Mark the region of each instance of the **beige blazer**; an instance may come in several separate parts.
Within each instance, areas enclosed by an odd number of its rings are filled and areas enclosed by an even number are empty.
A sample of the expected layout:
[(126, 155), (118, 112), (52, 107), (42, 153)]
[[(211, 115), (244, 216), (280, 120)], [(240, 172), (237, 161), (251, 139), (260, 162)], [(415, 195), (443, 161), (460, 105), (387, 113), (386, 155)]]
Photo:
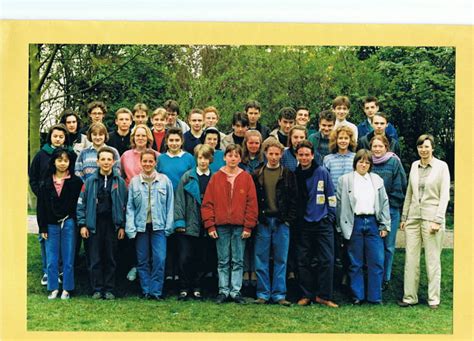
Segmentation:
[(418, 189), (419, 185), (419, 168), (420, 160), (413, 162), (410, 170), (408, 186), (402, 213), (401, 222), (405, 222), (409, 218), (420, 218), (421, 213), (421, 219), (437, 223), (444, 225), (445, 221), (445, 215), (450, 196), (450, 176), (448, 167), (446, 163), (434, 157), (431, 162), (432, 168), (428, 177), (427, 177), (422, 199), (420, 198)]

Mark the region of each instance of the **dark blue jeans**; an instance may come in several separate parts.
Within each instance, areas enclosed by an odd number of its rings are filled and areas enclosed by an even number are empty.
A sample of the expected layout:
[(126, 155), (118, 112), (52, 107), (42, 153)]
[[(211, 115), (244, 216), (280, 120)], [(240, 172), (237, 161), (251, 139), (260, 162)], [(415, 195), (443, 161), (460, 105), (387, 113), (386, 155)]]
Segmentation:
[(375, 216), (355, 216), (353, 230), (348, 245), (348, 254), (350, 262), (349, 271), (349, 275), (351, 283), (351, 288), (354, 298), (361, 301), (366, 299), (363, 268), (364, 262), (364, 255), (367, 263), (367, 301), (374, 303), (382, 302), (382, 290), (381, 290), (384, 268), (384, 244), (383, 240), (380, 236)]
[(150, 294), (156, 296), (161, 296), (164, 282), (166, 250), (167, 242), (164, 230), (152, 230), (151, 224), (147, 224), (146, 231), (137, 233), (136, 238), (137, 269), (143, 294)]

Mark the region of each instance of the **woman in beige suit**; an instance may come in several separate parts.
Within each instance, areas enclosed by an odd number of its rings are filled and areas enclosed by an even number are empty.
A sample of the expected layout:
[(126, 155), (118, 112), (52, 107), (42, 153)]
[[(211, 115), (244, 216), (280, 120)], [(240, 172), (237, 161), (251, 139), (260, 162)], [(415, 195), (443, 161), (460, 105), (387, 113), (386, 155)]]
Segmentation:
[(418, 297), (417, 293), (419, 284), (421, 246), (424, 245), (426, 269), (428, 277), (428, 304), (430, 308), (437, 309), (440, 303), (440, 290), (441, 270), (440, 257), (445, 227), (445, 214), (449, 200), (450, 176), (447, 164), (433, 156), (434, 142), (433, 135), (423, 134), (417, 139), (417, 148), (420, 160), (414, 162), (411, 167), (408, 186), (401, 219), (400, 229), (405, 230), (406, 238), (406, 254), (404, 278), (404, 295), (402, 300), (397, 303), (402, 307), (408, 307), (418, 303)]

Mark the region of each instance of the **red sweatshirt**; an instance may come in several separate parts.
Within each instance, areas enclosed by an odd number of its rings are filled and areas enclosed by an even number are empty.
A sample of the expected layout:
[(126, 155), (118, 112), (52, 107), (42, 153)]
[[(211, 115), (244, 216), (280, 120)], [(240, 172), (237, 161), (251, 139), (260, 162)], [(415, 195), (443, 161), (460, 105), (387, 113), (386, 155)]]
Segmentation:
[(208, 232), (216, 231), (216, 225), (223, 225), (230, 224), (243, 226), (245, 232), (251, 232), (251, 229), (256, 226), (258, 215), (258, 206), (255, 186), (251, 175), (244, 171), (237, 175), (234, 182), (234, 187), (231, 195), (231, 185), (227, 180), (227, 175), (221, 170), (212, 176), (206, 190), (201, 208), (201, 213), (204, 225)]

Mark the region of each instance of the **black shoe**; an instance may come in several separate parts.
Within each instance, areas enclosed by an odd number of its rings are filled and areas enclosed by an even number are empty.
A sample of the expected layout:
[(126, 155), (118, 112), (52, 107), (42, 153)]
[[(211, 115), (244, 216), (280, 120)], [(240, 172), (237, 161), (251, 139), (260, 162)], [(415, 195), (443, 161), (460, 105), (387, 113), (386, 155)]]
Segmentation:
[(188, 299), (188, 295), (187, 291), (180, 291), (179, 295), (178, 296), (178, 300), (181, 301), (187, 301)]
[(115, 295), (111, 292), (106, 292), (104, 295), (104, 299), (107, 300), (113, 300), (115, 299)]
[(235, 303), (240, 304), (246, 304), (246, 300), (240, 295), (238, 295), (234, 297), (233, 300)]
[(358, 306), (362, 305), (363, 302), (361, 300), (357, 299), (353, 299), (352, 301), (352, 305), (356, 305)]
[(97, 300), (102, 299), (102, 296), (101, 292), (97, 292), (99, 291), (95, 292), (94, 292), (92, 296), (92, 299)]
[(367, 301), (369, 304), (374, 305), (382, 306), (383, 304), (383, 302), (381, 301), (379, 302), (375, 302)]
[(203, 298), (200, 290), (195, 290), (193, 293), (193, 298), (196, 300), (202, 300)]
[(228, 299), (228, 297), (223, 294), (218, 294), (215, 300), (215, 303), (220, 304), (221, 304), (227, 301)]
[(152, 299), (151, 295), (147, 293), (140, 295), (140, 298), (144, 300), (148, 300)]
[(390, 282), (388, 281), (383, 281), (382, 287), (382, 291), (386, 291), (389, 287)]

